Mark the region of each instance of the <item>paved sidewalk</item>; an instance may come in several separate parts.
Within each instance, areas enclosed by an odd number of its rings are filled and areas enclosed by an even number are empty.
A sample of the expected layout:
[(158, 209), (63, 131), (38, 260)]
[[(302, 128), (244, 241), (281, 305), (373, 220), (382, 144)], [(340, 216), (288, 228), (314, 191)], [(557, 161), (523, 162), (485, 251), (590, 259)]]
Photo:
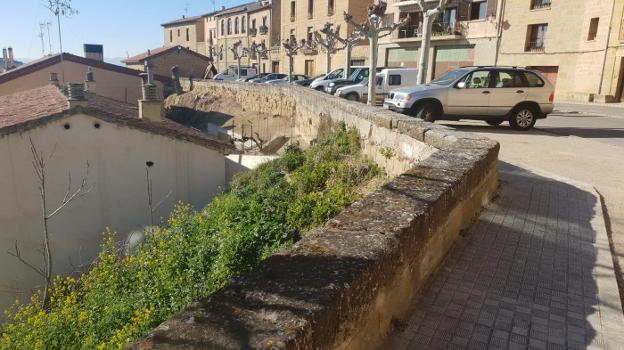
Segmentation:
[(586, 114), (600, 115), (624, 118), (624, 103), (599, 104), (595, 103), (555, 102), (555, 111), (566, 112), (578, 112)]
[(425, 287), (408, 320), (396, 323), (397, 329), (389, 335), (384, 349), (624, 349), (624, 318), (614, 275), (612, 260), (598, 196), (593, 189), (567, 180), (540, 175), (506, 163), (500, 162), (501, 187), (499, 197), (485, 209), (481, 216), (454, 246), (438, 271), (431, 277), (429, 286)]

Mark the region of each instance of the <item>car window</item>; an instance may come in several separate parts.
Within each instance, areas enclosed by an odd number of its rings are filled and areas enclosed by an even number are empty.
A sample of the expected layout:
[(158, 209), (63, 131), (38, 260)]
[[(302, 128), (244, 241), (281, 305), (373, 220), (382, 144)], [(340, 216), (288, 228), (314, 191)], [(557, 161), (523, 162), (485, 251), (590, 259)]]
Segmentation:
[(482, 88), (489, 88), (490, 86), (491, 77), (492, 73), (488, 70), (482, 70), (478, 71), (475, 71), (468, 75), (465, 81), (465, 88), (471, 89)]
[(454, 81), (468, 72), (468, 70), (464, 69), (458, 69), (456, 70), (452, 70), (445, 73), (441, 76), (431, 81), (431, 84), (440, 85), (448, 85), (454, 82)]
[(247, 75), (247, 69), (241, 69), (240, 71), (240, 75), (245, 76)]
[(517, 72), (511, 71), (498, 71), (498, 74), (496, 76), (496, 82), (494, 85), (495, 88), (505, 88), (522, 87), (526, 85), (524, 82), (524, 77)]
[(377, 81), (376, 85), (378, 86), (382, 86), (383, 82), (383, 76), (378, 76), (376, 79), (376, 83)]
[(401, 85), (401, 75), (397, 75), (399, 74), (395, 75), (389, 75), (388, 85), (393, 86)]
[(358, 83), (362, 81), (363, 81), (364, 78), (368, 77), (369, 74), (368, 69), (358, 69), (357, 71), (353, 73), (351, 79)]
[(524, 72), (524, 75), (527, 81), (529, 87), (543, 87), (545, 84), (543, 80), (536, 74), (531, 72)]
[(336, 69), (328, 75), (327, 79), (337, 79), (342, 77), (343, 73), (343, 69)]
[(225, 74), (229, 76), (231, 75), (235, 75), (236, 74), (234, 69), (231, 68), (227, 69), (227, 70)]

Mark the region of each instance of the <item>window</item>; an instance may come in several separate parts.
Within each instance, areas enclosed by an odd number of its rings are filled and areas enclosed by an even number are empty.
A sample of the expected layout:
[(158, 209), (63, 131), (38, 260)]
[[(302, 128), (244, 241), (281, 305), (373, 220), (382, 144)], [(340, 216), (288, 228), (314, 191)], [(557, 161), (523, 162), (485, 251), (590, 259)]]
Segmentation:
[(228, 35), (232, 34), (232, 23), (231, 18), (228, 18), (227, 23), (227, 33)]
[(225, 35), (224, 25), (225, 21), (223, 20), (221, 20), (221, 34), (222, 36)]
[(527, 31), (527, 41), (525, 47), (525, 51), (529, 52), (534, 51), (544, 51), (545, 47), (545, 37), (547, 33), (548, 28), (548, 24), (536, 24), (532, 25), (529, 25)]
[(512, 71), (499, 71), (497, 75), (497, 79), (495, 84), (495, 88), (506, 88), (523, 87), (527, 85), (524, 80), (524, 75), (518, 72)]
[(295, 20), (294, 19), (296, 15), (296, 5), (295, 1), (291, 1), (290, 6), (290, 14), (291, 20)]
[(185, 32), (186, 36), (186, 41), (190, 41), (190, 37), (189, 28), (186, 28), (186, 34)]
[(401, 85), (401, 75), (389, 75), (388, 84), (388, 85), (393, 86), (397, 86)]
[(241, 20), (241, 33), (245, 33), (246, 31), (245, 16), (243, 16)]
[(265, 26), (267, 25), (267, 16), (263, 16), (262, 21), (262, 25)]
[(491, 72), (487, 70), (481, 71), (475, 71), (469, 75), (464, 81), (466, 85), (465, 84), (465, 88), (473, 89), (478, 88), (489, 88), (491, 79)]
[(295, 29), (291, 29), (290, 32), (290, 41), (296, 41), (295, 33)]
[(177, 29), (177, 37), (180, 37), (180, 29)]
[(170, 42), (173, 42), (173, 31), (171, 30), (169, 30), (169, 36)]
[(590, 23), (588, 35), (587, 40), (595, 40), (597, 34), (599, 22), (599, 18), (592, 18), (590, 21)]
[(478, 1), (470, 3), (470, 20), (478, 20), (485, 19), (487, 14), (487, 2), (485, 1)]
[(551, 4), (551, 0), (531, 0), (531, 9), (537, 9), (546, 8), (550, 8)]
[(250, 26), (254, 29), (256, 29), (256, 19), (252, 19), (252, 26)]
[(237, 34), (239, 33), (239, 19), (237, 16), (235, 19), (234, 29), (234, 33)]
[(334, 4), (334, 0), (328, 0), (328, 16), (332, 16), (334, 13), (335, 8)]
[(313, 27), (308, 27), (307, 30), (307, 35), (306, 39), (308, 43), (311, 43), (313, 40)]
[(314, 0), (308, 0), (308, 11), (307, 9), (308, 14), (308, 18), (313, 18), (314, 12)]
[(545, 83), (544, 82), (537, 74), (530, 72), (524, 72), (525, 80), (526, 78), (528, 87), (543, 87)]

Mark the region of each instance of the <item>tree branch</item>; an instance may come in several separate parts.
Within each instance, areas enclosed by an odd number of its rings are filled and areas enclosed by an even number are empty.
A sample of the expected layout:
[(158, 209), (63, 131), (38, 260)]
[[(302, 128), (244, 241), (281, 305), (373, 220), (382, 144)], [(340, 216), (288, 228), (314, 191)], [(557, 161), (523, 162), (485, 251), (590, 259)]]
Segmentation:
[(18, 243), (19, 242), (15, 241), (15, 247), (14, 245), (15, 252), (7, 251), (7, 255), (8, 254), (16, 258), (23, 264), (31, 269), (42, 277), (47, 278), (45, 272), (38, 268), (33, 265), (23, 258), (20, 251), (18, 247)]

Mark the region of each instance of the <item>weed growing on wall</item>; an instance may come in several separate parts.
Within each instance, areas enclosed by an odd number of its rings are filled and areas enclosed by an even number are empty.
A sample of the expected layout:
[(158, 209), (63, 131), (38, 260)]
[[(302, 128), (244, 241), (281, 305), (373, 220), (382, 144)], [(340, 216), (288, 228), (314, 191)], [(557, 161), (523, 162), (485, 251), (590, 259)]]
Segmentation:
[(40, 294), (35, 294), (29, 303), (15, 306), (6, 312), (7, 319), (0, 336), (0, 349), (118, 349), (145, 334), (156, 325), (196, 300), (207, 296), (225, 285), (229, 279), (253, 268), (262, 260), (281, 248), (291, 245), (309, 230), (322, 224), (345, 206), (360, 198), (362, 189), (381, 178), (382, 172), (378, 166), (363, 159), (360, 154), (360, 140), (357, 132), (342, 127), (304, 151), (295, 146), (290, 146), (283, 156), (243, 175), (235, 181), (230, 190), (218, 196), (199, 213), (187, 205), (179, 204), (163, 225), (146, 231), (146, 241), (131, 254), (115, 246), (114, 232), (107, 232), (99, 256), (90, 271), (77, 278), (56, 278), (51, 289), (50, 310), (41, 309)]

